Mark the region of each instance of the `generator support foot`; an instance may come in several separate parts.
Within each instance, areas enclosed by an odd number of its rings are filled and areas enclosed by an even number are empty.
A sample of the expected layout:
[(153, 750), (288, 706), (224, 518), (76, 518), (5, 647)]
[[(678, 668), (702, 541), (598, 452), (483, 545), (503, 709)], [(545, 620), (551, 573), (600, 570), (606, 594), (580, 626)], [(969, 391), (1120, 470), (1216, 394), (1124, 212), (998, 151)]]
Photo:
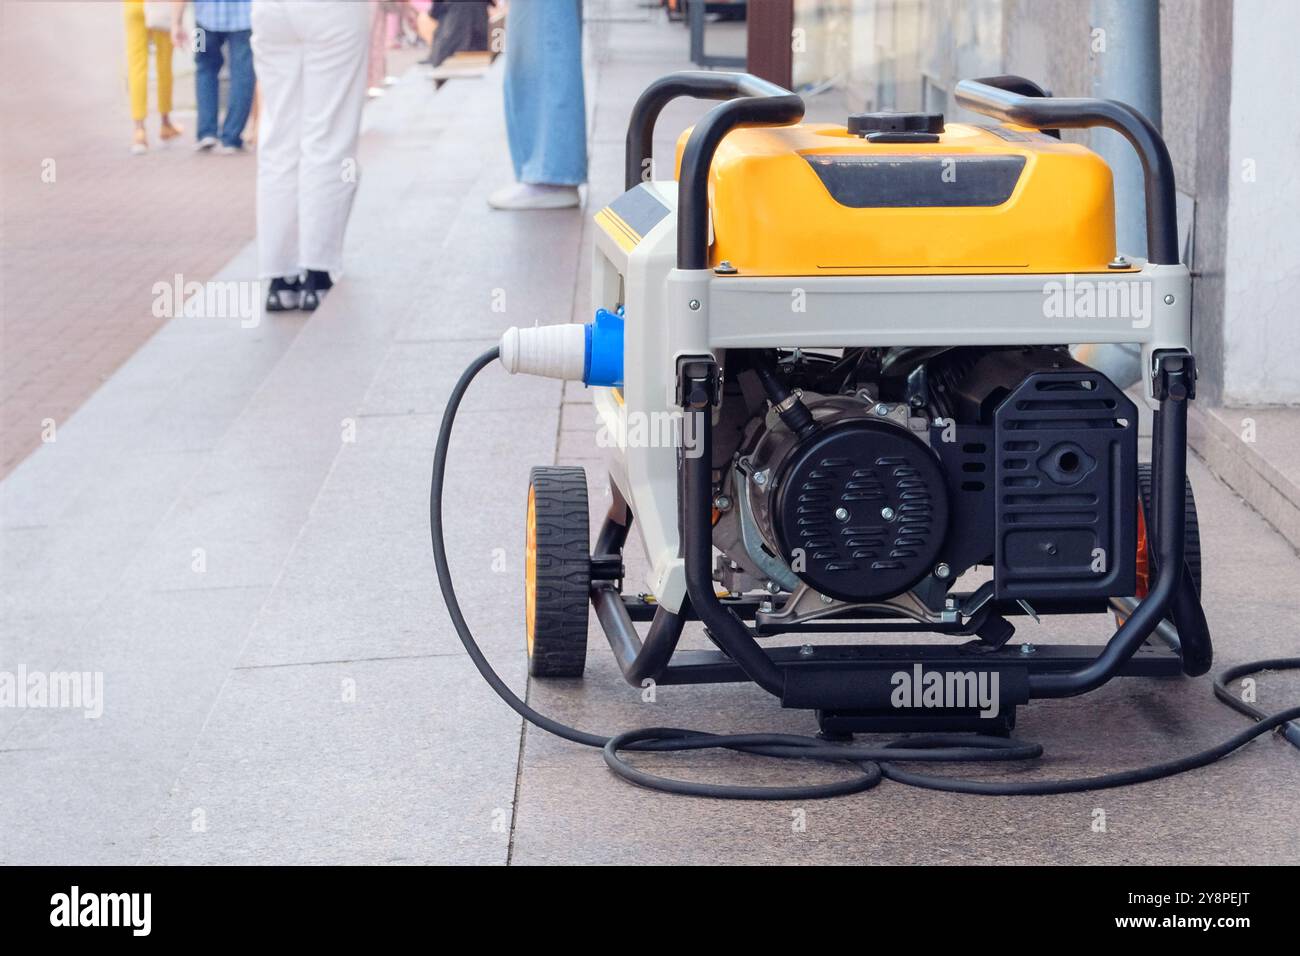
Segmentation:
[(939, 711), (924, 714), (874, 711), (840, 711), (818, 710), (816, 714), (821, 736), (829, 740), (851, 740), (854, 734), (959, 733), (976, 733), (994, 736), (1009, 736), (1015, 725), (1015, 708), (1009, 708), (992, 717), (985, 718), (971, 712)]

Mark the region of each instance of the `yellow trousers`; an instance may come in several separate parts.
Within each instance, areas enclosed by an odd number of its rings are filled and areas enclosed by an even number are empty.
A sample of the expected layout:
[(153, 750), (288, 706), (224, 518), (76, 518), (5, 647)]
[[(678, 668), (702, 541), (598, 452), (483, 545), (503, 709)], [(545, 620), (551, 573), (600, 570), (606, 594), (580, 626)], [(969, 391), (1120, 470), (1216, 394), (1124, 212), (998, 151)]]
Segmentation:
[(128, 81), (132, 118), (135, 122), (144, 120), (147, 113), (149, 43), (153, 41), (156, 56), (158, 109), (160, 114), (169, 114), (172, 109), (172, 66), (173, 46), (169, 32), (164, 30), (148, 30), (145, 22), (143, 0), (124, 0), (123, 7), (126, 34)]

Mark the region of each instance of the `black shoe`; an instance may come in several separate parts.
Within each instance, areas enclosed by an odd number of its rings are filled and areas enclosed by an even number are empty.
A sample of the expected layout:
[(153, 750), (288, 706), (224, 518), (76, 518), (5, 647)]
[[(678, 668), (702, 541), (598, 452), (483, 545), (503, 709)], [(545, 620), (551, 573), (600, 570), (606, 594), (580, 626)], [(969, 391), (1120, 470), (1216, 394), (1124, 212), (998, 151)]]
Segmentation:
[(325, 295), (333, 285), (328, 272), (308, 269), (303, 287), (300, 308), (305, 311), (315, 311), (324, 299)]
[(268, 291), (265, 308), (268, 312), (277, 312), (294, 310), (300, 307), (302, 299), (302, 287), (299, 279), (295, 277), (291, 279), (277, 278), (272, 280)]

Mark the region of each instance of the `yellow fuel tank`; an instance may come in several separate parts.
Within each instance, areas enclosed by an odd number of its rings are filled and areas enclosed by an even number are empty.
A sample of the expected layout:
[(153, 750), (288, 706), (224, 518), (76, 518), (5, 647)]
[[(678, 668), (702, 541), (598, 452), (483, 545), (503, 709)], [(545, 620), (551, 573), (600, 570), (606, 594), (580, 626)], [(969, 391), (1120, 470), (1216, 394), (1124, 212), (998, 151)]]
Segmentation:
[[(871, 142), (830, 123), (742, 129), (729, 133), (718, 147), (710, 172), (711, 265), (727, 261), (742, 275), (1016, 274), (1105, 272), (1116, 255), (1112, 179), (1108, 165), (1094, 152), (1036, 131), (1014, 127), (948, 124), (934, 142)], [(677, 143), (677, 169), (688, 134), (688, 129)]]

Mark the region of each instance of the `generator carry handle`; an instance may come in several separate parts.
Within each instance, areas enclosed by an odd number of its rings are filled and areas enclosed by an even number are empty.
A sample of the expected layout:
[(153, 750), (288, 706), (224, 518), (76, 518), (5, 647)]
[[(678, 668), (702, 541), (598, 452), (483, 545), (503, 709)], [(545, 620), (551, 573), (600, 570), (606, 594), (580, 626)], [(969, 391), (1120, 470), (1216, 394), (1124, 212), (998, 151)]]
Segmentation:
[[(648, 178), (649, 162), (652, 156), (654, 130), (660, 113), (673, 100), (684, 97), (713, 100), (730, 100), (740, 97), (799, 98), (786, 89), (749, 73), (700, 71), (679, 71), (661, 77), (646, 88), (638, 98), (631, 113), (626, 139), (625, 168), (625, 189), (629, 191)], [(802, 116), (802, 103), (800, 99), (798, 115)]]
[(625, 188), (631, 190), (643, 181), (651, 154), (655, 123), (662, 109), (674, 99), (685, 96), (728, 101), (714, 108), (694, 126), (683, 153), (679, 178), (677, 268), (681, 269), (703, 269), (707, 267), (708, 245), (708, 170), (719, 143), (728, 132), (742, 126), (782, 126), (799, 122), (804, 117), (804, 102), (798, 95), (764, 79), (745, 73), (682, 71), (665, 76), (648, 87), (637, 100), (629, 121), (625, 162)]
[(1030, 81), (1018, 76), (997, 76), (959, 82), (955, 89), (955, 100), (960, 106), (1011, 124), (1039, 129), (1106, 127), (1117, 131), (1127, 139), (1137, 153), (1143, 168), (1147, 231), (1147, 259), (1154, 264), (1179, 264), (1177, 234), (1175, 178), (1168, 150), (1157, 128), (1139, 111), (1121, 101), (1089, 98), (1065, 98), (1025, 93), (1039, 88)]

